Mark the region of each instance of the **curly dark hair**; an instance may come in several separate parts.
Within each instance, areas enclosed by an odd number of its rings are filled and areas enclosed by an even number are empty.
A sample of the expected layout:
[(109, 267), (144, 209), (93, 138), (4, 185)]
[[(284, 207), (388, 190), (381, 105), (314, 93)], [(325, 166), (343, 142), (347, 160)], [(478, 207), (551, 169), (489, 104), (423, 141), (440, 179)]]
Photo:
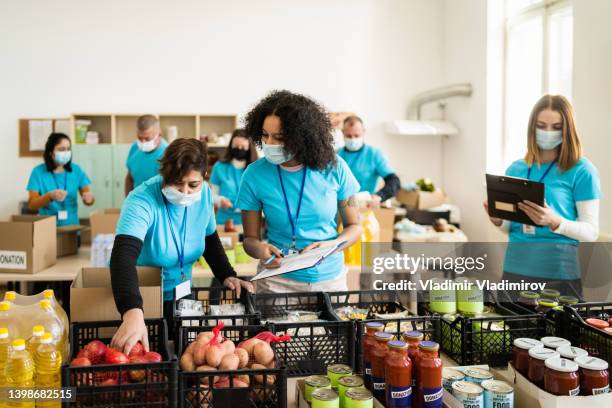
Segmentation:
[(319, 103), (308, 97), (285, 90), (275, 90), (262, 99), (245, 117), (245, 130), (249, 138), (258, 146), (262, 147), (262, 129), (265, 118), (272, 115), (280, 117), (282, 132), (282, 140), (285, 150), (293, 155), (295, 160), (310, 168), (321, 170), (327, 169), (331, 166), (336, 164), (336, 155), (333, 146), (333, 138), (331, 130), (331, 124), (326, 111)]

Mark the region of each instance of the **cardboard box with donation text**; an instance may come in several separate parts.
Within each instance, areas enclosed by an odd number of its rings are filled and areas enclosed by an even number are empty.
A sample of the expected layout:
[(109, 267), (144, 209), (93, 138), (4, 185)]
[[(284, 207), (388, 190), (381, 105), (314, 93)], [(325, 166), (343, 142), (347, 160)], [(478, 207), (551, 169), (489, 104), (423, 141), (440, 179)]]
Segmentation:
[(93, 211), (90, 216), (91, 243), (98, 234), (115, 234), (116, 226), (120, 216), (120, 208), (108, 208), (106, 209), (101, 209)]
[(54, 264), (57, 258), (56, 235), (56, 217), (28, 215), (14, 215), (7, 221), (0, 222), (0, 272), (5, 272), (31, 274), (36, 273)]
[[(111, 286), (110, 268), (83, 268), (77, 275), (72, 284), (70, 291), (70, 317), (73, 322), (116, 320), (122, 320), (116, 308)], [(141, 296), (143, 300), (144, 318), (149, 319), (163, 318), (163, 296), (161, 272), (158, 268), (144, 267), (137, 267), (138, 278)]]

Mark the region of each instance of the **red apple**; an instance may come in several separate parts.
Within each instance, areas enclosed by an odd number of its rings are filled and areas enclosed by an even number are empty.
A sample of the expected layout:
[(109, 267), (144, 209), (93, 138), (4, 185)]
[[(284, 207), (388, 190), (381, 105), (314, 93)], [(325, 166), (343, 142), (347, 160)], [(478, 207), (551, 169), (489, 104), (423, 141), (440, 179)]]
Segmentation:
[(88, 351), (85, 349), (81, 349), (77, 354), (75, 358), (85, 358), (89, 359), (90, 356), (89, 355)]
[(105, 361), (105, 355), (107, 351), (107, 346), (102, 342), (98, 340), (93, 340), (87, 344), (84, 348), (88, 354), (90, 359), (93, 364), (99, 364)]
[(106, 353), (105, 363), (108, 364), (124, 364), (129, 363), (129, 358), (123, 353), (115, 349), (109, 348)]
[(161, 362), (162, 360), (162, 358), (160, 354), (159, 353), (150, 351), (150, 352), (145, 353), (143, 356), (148, 362)]
[[(132, 382), (140, 382), (144, 380), (146, 376), (146, 370), (142, 369), (138, 369), (140, 370), (129, 370), (128, 373), (129, 380)], [(143, 356), (134, 356), (130, 358), (130, 363), (134, 363), (134, 364), (138, 363), (140, 364), (144, 363), (148, 363), (148, 359), (147, 361)]]
[(143, 346), (141, 342), (137, 342), (132, 348), (129, 353), (128, 356), (128, 357), (137, 356), (141, 356), (145, 354), (144, 346)]
[(71, 367), (91, 366), (92, 365), (90, 360), (88, 358), (84, 357), (77, 357), (71, 361), (70, 366)]

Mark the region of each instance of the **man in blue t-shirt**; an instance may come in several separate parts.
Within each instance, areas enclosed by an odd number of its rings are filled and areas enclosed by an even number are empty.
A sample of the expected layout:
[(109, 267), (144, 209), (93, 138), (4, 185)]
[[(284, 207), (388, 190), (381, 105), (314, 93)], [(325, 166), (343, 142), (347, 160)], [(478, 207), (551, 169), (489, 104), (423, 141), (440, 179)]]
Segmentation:
[(152, 177), (156, 176), (159, 172), (159, 160), (162, 156), (168, 144), (161, 136), (160, 124), (158, 118), (152, 115), (143, 115), (138, 118), (137, 123), (137, 139), (131, 146), (126, 163), (128, 170), (125, 181), (125, 192), (126, 196), (135, 188)]
[[(375, 208), (388, 199), (395, 196), (400, 187), (400, 180), (391, 167), (381, 150), (364, 143), (364, 138), (365, 130), (362, 119), (357, 116), (349, 116), (344, 120), (343, 127), (343, 131), (345, 146), (337, 151), (338, 155), (345, 160), (361, 187), (361, 191), (366, 191), (372, 194), (370, 205)], [(377, 186), (379, 178), (384, 179), (384, 186), (377, 191)]]

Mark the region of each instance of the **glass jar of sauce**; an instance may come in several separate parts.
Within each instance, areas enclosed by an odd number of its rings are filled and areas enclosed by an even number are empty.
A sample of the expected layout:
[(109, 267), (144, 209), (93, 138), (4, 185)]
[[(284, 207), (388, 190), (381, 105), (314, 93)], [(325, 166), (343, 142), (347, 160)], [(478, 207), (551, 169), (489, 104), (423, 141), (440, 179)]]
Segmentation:
[(528, 379), (533, 383), (541, 388), (544, 386), (545, 364), (545, 360), (552, 358), (559, 358), (559, 352), (542, 347), (540, 348), (531, 348), (528, 353), (529, 357)]
[(412, 375), (413, 397), (413, 401), (415, 398), (416, 387), (417, 369), (417, 363), (419, 351), (419, 343), (423, 340), (424, 336), (422, 332), (418, 331), (410, 331), (402, 334), (402, 340), (408, 344), (408, 355), (412, 363)]
[(512, 358), (512, 363), (515, 369), (520, 372), (523, 376), (527, 376), (529, 365), (529, 357), (528, 352), (533, 348), (542, 348), (543, 346), (541, 342), (537, 340), (529, 338), (518, 338), (513, 341)]
[(544, 381), (544, 389), (551, 394), (561, 396), (577, 396), (580, 392), (580, 381), (578, 373), (578, 365), (573, 361), (558, 357), (546, 359), (545, 364), (546, 367)]
[(412, 406), (412, 363), (408, 355), (408, 344), (402, 341), (388, 341), (389, 350), (385, 359), (386, 404), (387, 408), (407, 408)]
[(547, 336), (540, 339), (540, 340), (545, 348), (548, 348), (556, 351), (556, 349), (562, 346), (570, 346), (571, 342), (565, 339), (558, 337), (551, 336)]
[(417, 371), (417, 384), (419, 399), (416, 406), (423, 408), (442, 408), (443, 386), (443, 381), (442, 376), (443, 364), (438, 354), (439, 350), (439, 344), (431, 341), (421, 341), (419, 344), (419, 355)]
[(364, 384), (367, 389), (371, 391), (372, 390), (371, 381), (371, 372), (370, 351), (375, 342), (374, 334), (380, 332), (384, 331), (384, 325), (379, 322), (369, 322), (365, 324), (366, 332), (362, 338), (362, 360), (363, 374)]
[(375, 398), (382, 402), (385, 402), (385, 368), (384, 361), (388, 352), (388, 344), (394, 337), (392, 334), (384, 332), (379, 332), (374, 335), (376, 342), (370, 350), (372, 391)]
[(588, 352), (586, 350), (576, 347), (566, 345), (560, 347), (556, 350), (560, 355), (560, 357), (570, 360), (574, 361), (578, 357), (588, 356)]
[(590, 395), (594, 395), (605, 394), (609, 392), (610, 379), (609, 377), (608, 362), (598, 358), (587, 356), (583, 356), (575, 359), (574, 362), (578, 364), (580, 379), (580, 394), (585, 396)]
[(533, 310), (537, 307), (540, 296), (538, 293), (531, 291), (521, 291), (517, 300), (517, 303), (532, 310)]

